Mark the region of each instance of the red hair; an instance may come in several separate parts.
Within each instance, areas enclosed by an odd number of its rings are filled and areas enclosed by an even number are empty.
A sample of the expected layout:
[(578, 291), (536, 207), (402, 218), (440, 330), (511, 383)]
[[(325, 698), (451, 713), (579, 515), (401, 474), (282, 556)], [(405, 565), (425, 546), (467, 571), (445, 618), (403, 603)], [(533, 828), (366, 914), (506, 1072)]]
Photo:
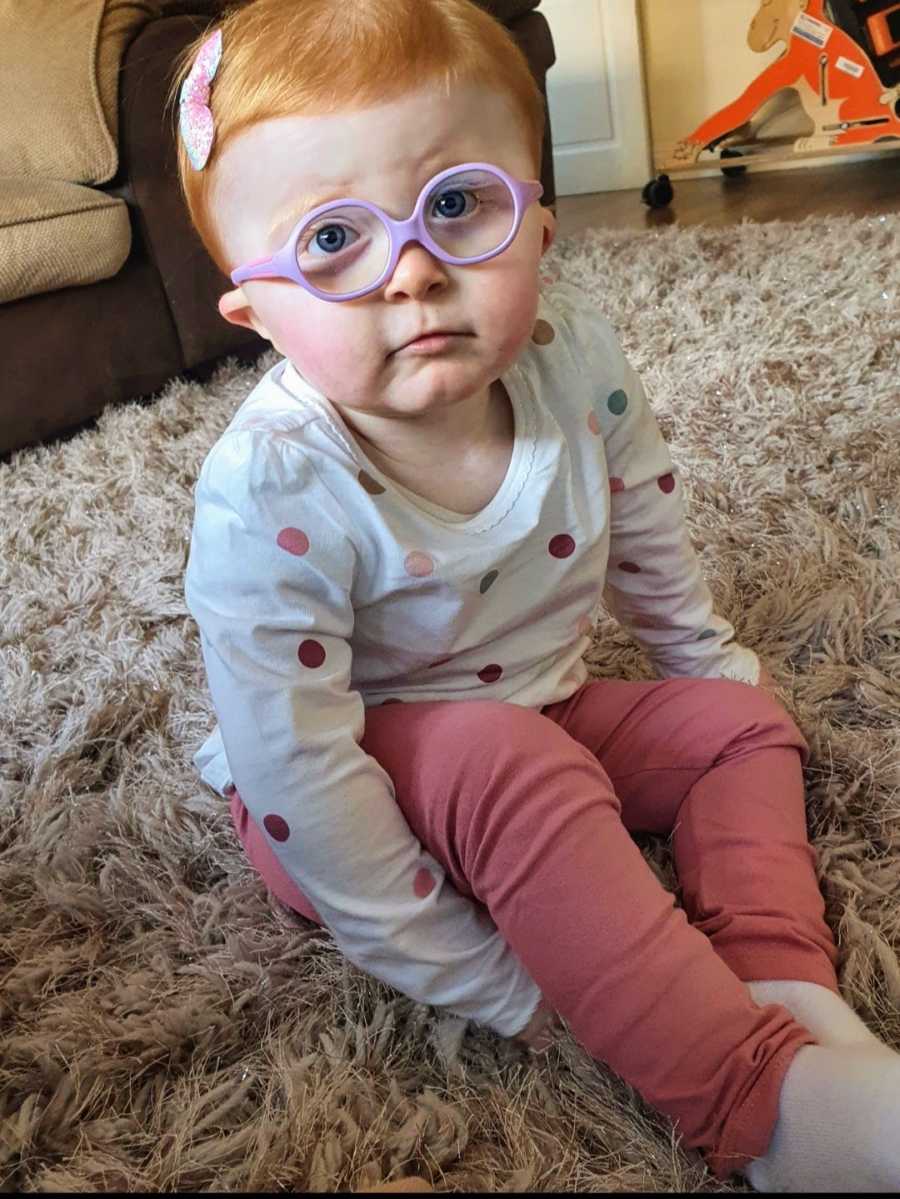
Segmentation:
[(202, 171), (193, 170), (181, 138), (176, 136), (180, 187), (192, 222), (212, 259), (226, 275), (230, 270), (209, 203), (217, 152), (242, 130), (266, 119), (296, 115), (322, 115), (388, 102), (429, 83), (439, 82), (448, 92), (456, 84), (483, 84), (510, 98), (533, 157), (536, 177), (540, 172), (545, 116), (543, 99), (527, 61), (505, 27), (470, 0), (255, 0), (228, 11), (216, 25), (207, 28), (179, 54), (167, 106), (176, 106), (182, 84), (201, 45), (217, 27), (222, 30), (222, 58), (211, 88), (210, 106), (215, 124), (215, 139), (208, 164)]

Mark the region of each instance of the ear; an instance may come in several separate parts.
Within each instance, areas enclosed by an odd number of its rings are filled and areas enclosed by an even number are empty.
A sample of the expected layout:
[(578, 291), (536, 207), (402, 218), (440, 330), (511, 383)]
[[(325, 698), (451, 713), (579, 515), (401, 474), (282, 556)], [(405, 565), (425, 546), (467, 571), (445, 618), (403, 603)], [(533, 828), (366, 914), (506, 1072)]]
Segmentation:
[(542, 242), (541, 257), (550, 249), (555, 239), (557, 224), (555, 215), (551, 209), (547, 208), (541, 208), (541, 214), (543, 227), (542, 234)]
[(252, 329), (265, 339), (271, 342), (272, 336), (256, 315), (241, 286), (222, 295), (218, 303), (218, 309), (222, 317), (230, 323)]

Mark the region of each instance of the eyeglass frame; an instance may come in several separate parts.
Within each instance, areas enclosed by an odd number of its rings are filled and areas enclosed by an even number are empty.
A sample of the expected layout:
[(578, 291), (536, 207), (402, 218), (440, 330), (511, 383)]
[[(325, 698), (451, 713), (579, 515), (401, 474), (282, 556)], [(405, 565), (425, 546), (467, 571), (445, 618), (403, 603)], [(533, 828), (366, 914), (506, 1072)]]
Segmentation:
[[(543, 184), (536, 180), (520, 181), (501, 168), (488, 163), (464, 163), (442, 171), (430, 179), (421, 189), (411, 216), (405, 220), (396, 221), (375, 204), (352, 198), (333, 200), (318, 206), (300, 218), (279, 250), (235, 269), (229, 276), (235, 285), (251, 279), (284, 278), (291, 280), (318, 298), (331, 302), (344, 302), (361, 297), (379, 289), (393, 274), (403, 250), (411, 242), (417, 242), (443, 262), (453, 265), (472, 265), (489, 260), (503, 252), (517, 236), (526, 211), (544, 192)], [(373, 284), (353, 292), (337, 295), (320, 291), (303, 276), (296, 259), (296, 244), (305, 226), (329, 211), (350, 205), (360, 207), (375, 214), (387, 228), (391, 249), (385, 269)], [(426, 226), (423, 214), (426, 201), (437, 184), (465, 170), (485, 170), (499, 177), (509, 188), (514, 200), (514, 219), (509, 233), (498, 247), (482, 255), (460, 258), (447, 254), (432, 238)]]

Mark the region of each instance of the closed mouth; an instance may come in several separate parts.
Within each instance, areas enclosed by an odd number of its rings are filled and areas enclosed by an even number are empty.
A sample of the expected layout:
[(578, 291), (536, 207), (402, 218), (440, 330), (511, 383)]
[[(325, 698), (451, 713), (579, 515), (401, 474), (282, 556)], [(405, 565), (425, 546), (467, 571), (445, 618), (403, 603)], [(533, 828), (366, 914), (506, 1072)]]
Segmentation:
[(399, 351), (417, 343), (426, 342), (430, 339), (445, 336), (459, 337), (471, 335), (454, 330), (437, 329), (422, 333), (397, 348), (393, 353), (399, 352)]

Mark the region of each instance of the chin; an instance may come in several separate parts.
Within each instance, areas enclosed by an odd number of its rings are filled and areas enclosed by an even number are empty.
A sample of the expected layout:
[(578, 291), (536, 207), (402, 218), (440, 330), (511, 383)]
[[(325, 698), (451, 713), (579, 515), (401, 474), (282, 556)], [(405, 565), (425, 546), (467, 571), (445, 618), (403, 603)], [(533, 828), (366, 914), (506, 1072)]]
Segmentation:
[(460, 402), (486, 389), (501, 372), (499, 368), (495, 373), (480, 370), (474, 374), (470, 372), (423, 372), (421, 378), (409, 380), (390, 389), (390, 406), (393, 411), (412, 413), (419, 412)]

